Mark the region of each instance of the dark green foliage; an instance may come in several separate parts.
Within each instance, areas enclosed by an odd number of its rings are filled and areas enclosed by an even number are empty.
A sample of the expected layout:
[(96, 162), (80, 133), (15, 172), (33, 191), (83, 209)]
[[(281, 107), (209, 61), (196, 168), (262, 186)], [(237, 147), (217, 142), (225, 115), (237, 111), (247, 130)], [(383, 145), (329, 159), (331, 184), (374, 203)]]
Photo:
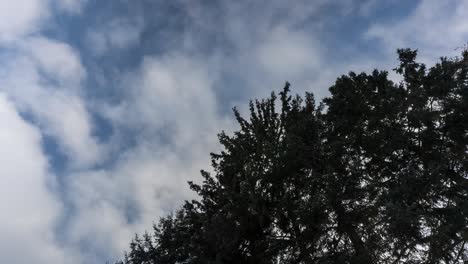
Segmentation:
[(204, 182), (200, 185), (190, 183), (190, 187), (201, 196), (199, 200), (187, 202), (176, 214), (162, 219), (154, 229), (154, 234), (135, 238), (123, 263), (129, 264), (200, 263), (454, 263), (468, 262), (468, 87), (468, 52), (460, 58), (444, 59), (430, 69), (415, 61), (417, 51), (399, 50), (400, 65), (394, 70), (404, 78), (398, 85), (389, 80), (386, 72), (375, 71), (370, 74), (352, 72), (339, 78), (330, 89), (331, 95), (317, 107), (312, 95), (291, 97), (288, 83), (279, 95), (279, 103), (274, 93), (266, 100), (250, 102), (250, 119), (242, 118), (238, 111), (233, 111), (241, 128), (231, 136), (221, 133), (218, 138), (225, 149), (220, 154), (212, 154), (213, 175), (203, 171)]

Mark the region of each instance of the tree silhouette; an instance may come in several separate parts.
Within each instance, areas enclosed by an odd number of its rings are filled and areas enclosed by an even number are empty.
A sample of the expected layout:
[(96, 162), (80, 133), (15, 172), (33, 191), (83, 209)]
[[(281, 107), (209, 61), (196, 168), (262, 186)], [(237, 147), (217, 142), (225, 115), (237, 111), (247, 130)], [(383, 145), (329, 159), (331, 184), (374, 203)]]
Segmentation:
[(416, 62), (416, 50), (398, 50), (400, 64), (395, 70), (404, 79), (397, 84), (389, 80), (387, 72), (374, 70), (371, 74), (351, 72), (338, 78), (330, 90), (331, 95), (316, 106), (313, 95), (308, 93), (303, 97), (290, 95), (290, 86), (288, 82), (278, 97), (273, 93), (269, 98), (250, 102), (250, 118), (244, 119), (235, 108), (234, 114), (240, 127), (231, 137), (222, 132), (218, 138), (224, 149), (221, 153), (211, 154), (214, 174), (202, 171), (204, 180), (201, 186), (190, 182), (190, 187), (199, 195), (199, 199), (185, 202), (184, 206), (174, 214), (161, 219), (154, 229), (154, 233), (135, 238), (130, 245), (130, 249), (121, 263), (130, 264), (155, 263), (436, 263), (459, 263), (468, 261), (468, 145), (468, 52), (463, 52), (462, 57), (443, 58), (429, 70), (424, 64)]

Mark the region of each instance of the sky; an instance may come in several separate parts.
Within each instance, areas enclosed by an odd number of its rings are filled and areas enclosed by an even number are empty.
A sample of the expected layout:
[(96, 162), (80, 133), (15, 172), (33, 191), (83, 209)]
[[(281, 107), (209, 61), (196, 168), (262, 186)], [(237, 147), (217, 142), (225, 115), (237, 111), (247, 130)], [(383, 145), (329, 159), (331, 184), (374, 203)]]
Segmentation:
[(280, 91), (286, 81), (290, 81), (294, 93), (313, 92), (318, 99), (328, 96), (328, 89), (337, 77), (350, 71), (369, 71), (375, 68), (392, 72), (397, 63), (396, 48), (418, 48), (420, 61), (431, 64), (442, 56), (456, 56), (468, 40), (468, 1), (344, 0), (248, 0), (234, 1), (170, 0), (0, 0), (0, 254), (2, 263), (75, 264), (112, 262), (120, 258), (134, 235), (151, 229), (153, 222), (177, 209), (184, 200), (195, 198), (185, 182), (200, 180), (199, 169), (210, 170), (209, 153), (221, 150), (216, 135), (222, 131), (232, 132), (237, 128), (231, 110), (236, 105), (244, 114), (249, 99), (266, 97), (273, 91)]

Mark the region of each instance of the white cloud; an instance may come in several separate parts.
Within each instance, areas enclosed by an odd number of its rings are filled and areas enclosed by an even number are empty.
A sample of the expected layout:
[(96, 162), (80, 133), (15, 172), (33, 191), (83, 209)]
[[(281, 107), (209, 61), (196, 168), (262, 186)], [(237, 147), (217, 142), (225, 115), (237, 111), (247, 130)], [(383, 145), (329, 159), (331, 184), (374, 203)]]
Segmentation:
[(31, 263), (67, 263), (64, 251), (55, 241), (54, 230), (56, 221), (60, 211), (60, 204), (47, 188), (55, 179), (48, 173), (48, 162), (41, 149), (41, 136), (39, 131), (21, 118), (16, 111), (13, 104), (6, 98), (5, 94), (0, 92), (0, 147), (0, 176), (0, 215), (1, 219), (0, 232), (0, 254), (5, 262), (22, 264)]
[[(81, 83), (86, 74), (78, 56), (69, 45), (37, 36), (43, 25), (50, 18), (52, 1), (46, 0), (27, 0), (7, 1), (0, 0), (0, 43), (4, 60), (0, 68), (0, 149), (0, 173), (2, 182), (0, 186), (0, 210), (1, 214), (0, 234), (0, 254), (5, 263), (81, 263), (81, 257), (73, 253), (74, 249), (66, 247), (62, 241), (57, 241), (56, 231), (63, 212), (62, 201), (50, 190), (51, 186), (57, 187), (53, 174), (49, 172), (48, 158), (42, 149), (42, 135), (50, 135), (57, 139), (60, 147), (78, 166), (95, 162), (98, 146), (90, 134), (91, 130), (89, 117), (79, 93)], [(28, 120), (23, 119), (18, 113), (26, 114)], [(35, 120), (35, 127), (31, 122), (31, 118)]]
[[(180, 54), (161, 57), (147, 57), (135, 72), (131, 73), (122, 85), (127, 89), (125, 104), (112, 107), (107, 110), (116, 127), (136, 129), (138, 140), (135, 146), (121, 153), (113, 166), (107, 169), (84, 171), (72, 175), (67, 190), (71, 200), (77, 210), (68, 228), (70, 241), (77, 244), (82, 241), (101, 252), (105, 252), (110, 256), (120, 256), (135, 232), (141, 233), (150, 229), (154, 221), (179, 207), (184, 199), (190, 199), (195, 195), (188, 187), (187, 181), (192, 180), (199, 181), (199, 169), (209, 169), (209, 152), (217, 149), (216, 133), (223, 128), (229, 128), (228, 123), (218, 115), (215, 97), (213, 91), (214, 76), (210, 76), (198, 58)], [(93, 261), (93, 254), (86, 257)], [(86, 256), (90, 252), (81, 252)], [(128, 217), (129, 212), (133, 217)]]
[(9, 45), (15, 42), (20, 42), (23, 37), (37, 33), (44, 25), (44, 21), (49, 21), (54, 7), (60, 10), (75, 14), (80, 13), (82, 9), (88, 0), (0, 0), (0, 44), (5, 44)]
[(317, 71), (318, 67), (320, 66), (321, 60), (319, 49), (312, 39), (308, 38), (304, 32), (296, 32), (282, 28), (273, 29), (269, 37), (257, 47), (255, 54), (257, 54), (260, 65), (272, 76), (281, 76), (284, 80), (296, 77), (303, 74), (307, 74), (313, 71)]
[[(168, 214), (180, 206), (184, 199), (194, 199), (194, 193), (189, 190), (187, 181), (199, 179), (199, 170), (206, 167), (208, 160), (207, 152), (214, 144), (208, 145), (205, 137), (200, 139), (205, 143), (185, 148), (185, 154), (178, 153), (172, 146), (162, 147), (149, 141), (141, 140), (138, 146), (122, 154), (115, 167), (104, 170), (84, 171), (72, 175), (67, 187), (67, 193), (76, 211), (67, 226), (67, 241), (77, 249), (82, 242), (93, 249), (110, 257), (119, 257), (127, 249), (130, 239), (137, 233), (142, 234), (145, 230), (150, 231), (153, 223), (157, 222), (158, 218)], [(95, 257), (94, 252), (83, 250), (79, 254), (89, 261), (93, 261)]]
[(186, 145), (197, 141), (199, 136), (211, 133), (219, 121), (217, 105), (213, 85), (218, 76), (219, 72), (209, 70), (214, 69), (216, 64), (207, 59), (179, 53), (160, 57), (146, 56), (139, 68), (124, 77), (122, 83), (125, 93), (126, 100), (120, 105), (108, 109), (109, 117), (119, 126), (129, 127), (138, 130), (146, 137), (150, 137), (154, 140), (162, 140), (158, 143), (174, 144), (178, 147), (187, 147)]
[(47, 8), (47, 0), (16, 0), (12, 1), (8, 0), (0, 0), (0, 42), (11, 42), (28, 34), (37, 30), (40, 26), (42, 20), (48, 16), (49, 12)]
[[(79, 56), (68, 44), (42, 37), (33, 37), (43, 25), (44, 20), (48, 19), (51, 11), (51, 6), (54, 2), (47, 0), (22, 0), (12, 1), (0, 0), (0, 40), (4, 48), (8, 48), (10, 53), (0, 68), (2, 90), (8, 94), (18, 106), (21, 111), (27, 112), (35, 118), (44, 133), (54, 136), (60, 141), (66, 153), (76, 165), (87, 165), (95, 163), (100, 153), (96, 142), (91, 135), (92, 129), (86, 107), (81, 98), (81, 83), (86, 77), (86, 72), (80, 61)], [(61, 5), (71, 8), (78, 8), (85, 1), (60, 1)]]
[(440, 1), (434, 0), (426, 0), (420, 2), (416, 8), (406, 17), (395, 23), (376, 24), (370, 28), (366, 35), (369, 38), (375, 38), (381, 41), (383, 49), (387, 50), (393, 54), (397, 48), (416, 48), (420, 50), (422, 62), (430, 63), (442, 56), (458, 55), (459, 51), (455, 51), (456, 48), (462, 46), (467, 43), (468, 35), (468, 2), (461, 0)]
[(47, 77), (51, 78), (61, 86), (66, 86), (65, 89), (75, 88), (79, 87), (81, 83), (86, 77), (86, 72), (81, 63), (79, 56), (72, 47), (65, 43), (41, 37), (36, 37), (32, 38), (26, 38), (23, 44), (21, 44), (23, 54), (28, 54), (31, 59), (35, 62), (37, 66)]
[(55, 137), (59, 142), (59, 146), (69, 158), (73, 167), (88, 166), (99, 162), (102, 154), (102, 148), (92, 134), (92, 126), (89, 114), (80, 94), (80, 84), (85, 75), (85, 71), (73, 49), (66, 44), (42, 38), (27, 39), (29, 43), (18, 49), (17, 55), (12, 56), (9, 61), (0, 68), (0, 82), (2, 89), (10, 95), (21, 111), (26, 112), (34, 118), (44, 134)]
[[(175, 154), (172, 149), (148, 148), (142, 141), (140, 146), (125, 154), (114, 169), (95, 171), (86, 171), (73, 175), (68, 190), (74, 205), (77, 209), (68, 227), (69, 241), (78, 245), (83, 242), (92, 248), (109, 256), (119, 257), (127, 247), (130, 240), (136, 232), (141, 233), (146, 230), (150, 231), (152, 225), (158, 218), (172, 211), (180, 205), (184, 199), (192, 198), (193, 194), (189, 192), (186, 181), (192, 179), (197, 176), (199, 169), (207, 162), (203, 158), (192, 158), (196, 154), (200, 157), (200, 151), (190, 151), (190, 160), (185, 164), (181, 164), (181, 157)], [(89, 259), (93, 258), (92, 254), (83, 250), (81, 254)]]

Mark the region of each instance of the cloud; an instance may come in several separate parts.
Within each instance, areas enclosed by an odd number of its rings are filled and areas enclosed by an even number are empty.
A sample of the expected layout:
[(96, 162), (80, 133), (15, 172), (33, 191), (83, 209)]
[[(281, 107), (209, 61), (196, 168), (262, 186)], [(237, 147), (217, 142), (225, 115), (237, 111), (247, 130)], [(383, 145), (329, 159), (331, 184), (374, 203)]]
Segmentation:
[(42, 29), (46, 23), (44, 22), (50, 22), (54, 7), (61, 11), (65, 11), (71, 14), (79, 14), (88, 0), (16, 0), (12, 1), (8, 0), (0, 0), (0, 44), (5, 44), (10, 45), (26, 36), (37, 33)]
[(102, 148), (92, 134), (92, 124), (87, 108), (80, 95), (81, 91), (81, 83), (85, 77), (86, 73), (77, 55), (67, 44), (43, 38), (27, 38), (27, 44), (20, 46), (18, 51), (0, 69), (0, 73), (2, 89), (6, 91), (22, 112), (27, 113), (32, 117), (45, 135), (51, 136), (57, 140), (64, 153), (70, 160), (73, 167), (90, 166), (98, 162), (102, 154)]
[[(175, 128), (175, 132), (184, 132), (185, 128), (195, 131), (199, 131), (202, 129), (209, 129), (213, 121), (216, 121), (216, 100), (212, 85), (218, 76), (213, 72), (209, 72), (209, 68), (205, 63), (201, 62), (203, 58), (192, 57), (181, 54), (175, 54), (158, 57), (145, 57), (139, 70), (134, 76), (129, 77), (127, 84), (131, 89), (128, 96), (133, 102), (134, 109), (130, 109), (129, 113), (133, 114), (141, 124), (145, 124), (148, 128), (159, 130)], [(173, 139), (180, 140), (182, 135), (176, 134)]]
[(277, 28), (272, 31), (267, 39), (259, 45), (254, 53), (258, 56), (256, 59), (265, 71), (272, 76), (282, 76), (284, 80), (296, 77), (297, 75), (308, 74), (318, 69), (322, 59), (319, 54), (319, 50), (313, 40), (309, 38), (302, 32), (296, 32), (282, 28)]
[(96, 156), (90, 157), (96, 150), (96, 144), (90, 136), (90, 124), (87, 111), (80, 96), (80, 84), (87, 76), (78, 56), (68, 44), (42, 37), (38, 34), (51, 18), (51, 1), (43, 0), (19, 0), (17, 1), (0, 1), (0, 45), (3, 62), (0, 69), (0, 143), (2, 147), (0, 161), (1, 182), (0, 187), (0, 210), (3, 214), (0, 226), (0, 253), (4, 262), (13, 263), (81, 263), (81, 258), (59, 240), (56, 232), (63, 213), (63, 201), (52, 191), (57, 189), (58, 184), (49, 164), (49, 159), (53, 158), (44, 153), (43, 144), (43, 136), (52, 136), (59, 142), (59, 146), (80, 166), (96, 160)]
[(47, 186), (53, 185), (55, 178), (48, 172), (48, 162), (41, 149), (41, 136), (40, 131), (23, 120), (17, 112), (14, 106), (4, 93), (0, 92), (0, 147), (0, 173), (1, 177), (0, 192), (0, 214), (1, 219), (0, 232), (0, 254), (3, 260), (9, 263), (67, 263), (64, 249), (60, 247), (55, 239), (54, 228), (62, 206), (51, 193)]
[[(147, 56), (138, 68), (128, 74), (122, 84), (126, 89), (125, 99), (121, 104), (108, 106), (105, 114), (119, 130), (130, 129), (138, 140), (134, 146), (121, 152), (113, 166), (98, 170), (86, 170), (73, 174), (66, 187), (69, 200), (76, 209), (73, 218), (68, 224), (69, 240), (73, 244), (78, 245), (83, 242), (98, 252), (105, 252), (107, 256), (120, 256), (135, 232), (140, 233), (151, 228), (153, 222), (176, 209), (184, 199), (193, 199), (194, 193), (188, 189), (187, 180), (198, 180), (200, 169), (208, 169), (209, 159), (208, 152), (216, 150), (216, 133), (221, 129), (220, 124), (228, 124), (218, 113), (213, 87), (215, 76), (210, 75), (199, 58), (181, 54), (161, 56)], [(89, 261), (97, 260), (95, 253), (85, 249), (80, 252)]]
[(33, 37), (25, 39), (24, 44), (20, 44), (22, 49), (22, 54), (27, 54), (34, 62), (36, 67), (41, 71), (43, 75), (53, 79), (54, 83), (60, 86), (65, 86), (65, 89), (76, 89), (86, 77), (86, 71), (81, 63), (79, 56), (72, 47), (65, 43), (41, 37)]
[(120, 159), (116, 167), (106, 170), (85, 171), (72, 175), (72, 179), (67, 189), (76, 211), (67, 226), (68, 240), (76, 248), (80, 248), (84, 244), (88, 246), (79, 252), (90, 262), (97, 261), (96, 256), (104, 255), (109, 258), (121, 256), (122, 252), (126, 249), (130, 238), (137, 232), (141, 234), (146, 230), (150, 231), (152, 225), (158, 218), (171, 212), (181, 204), (184, 199), (189, 199), (193, 197), (193, 193), (189, 192), (186, 181), (192, 179), (207, 162), (200, 148), (196, 150), (186, 150), (192, 152), (188, 155), (198, 155), (199, 159), (190, 159), (191, 163), (182, 163), (180, 155), (175, 154), (173, 149), (167, 148), (148, 147), (142, 142), (138, 147), (128, 151)]
[(143, 29), (143, 22), (138, 20), (134, 21), (126, 19), (116, 19), (98, 27), (89, 29), (86, 36), (86, 42), (88, 47), (94, 55), (101, 56), (108, 52), (115, 52), (115, 51), (128, 48), (132, 45), (137, 44)]
[(384, 50), (388, 50), (393, 53), (397, 48), (419, 48), (421, 56), (420, 60), (427, 63), (433, 62), (442, 56), (458, 55), (459, 51), (455, 51), (456, 47), (461, 47), (467, 43), (468, 35), (468, 18), (466, 15), (468, 12), (468, 2), (461, 0), (440, 1), (434, 0), (426, 0), (420, 2), (417, 6), (408, 16), (401, 19), (395, 23), (377, 23), (372, 26), (366, 34), (367, 38), (380, 40)]
[(13, 1), (5, 0), (0, 0), (0, 43), (5, 42), (10, 42), (22, 37), (34, 31), (38, 30), (43, 19), (49, 15), (49, 11), (47, 8), (47, 0), (17, 0)]

